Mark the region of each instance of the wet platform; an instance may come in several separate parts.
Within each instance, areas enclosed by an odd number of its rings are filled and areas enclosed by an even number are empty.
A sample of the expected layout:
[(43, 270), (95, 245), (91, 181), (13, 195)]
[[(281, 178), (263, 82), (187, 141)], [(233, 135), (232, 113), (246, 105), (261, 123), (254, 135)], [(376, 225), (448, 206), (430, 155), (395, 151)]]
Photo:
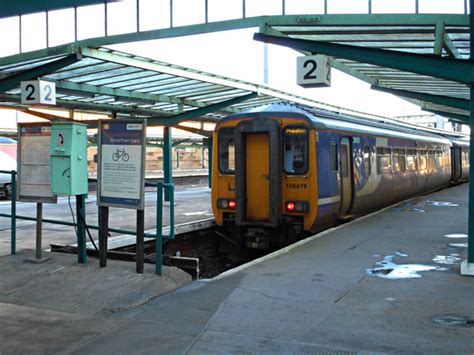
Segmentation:
[[(45, 298), (35, 281), (37, 266), (24, 263), (15, 267), (14, 257), (6, 256), (0, 258), (2, 277), (0, 284), (0, 352), (129, 353), (199, 354), (250, 353), (333, 353), (341, 354), (372, 353), (443, 353), (472, 354), (474, 347), (474, 278), (459, 275), (460, 261), (466, 259), (465, 238), (459, 235), (467, 232), (468, 185), (465, 184), (411, 200), (322, 233), (271, 255), (211, 280), (195, 281), (174, 291), (127, 308), (122, 299), (114, 312), (103, 311), (111, 307), (88, 309), (83, 307), (69, 308), (58, 302), (41, 303), (37, 300)], [(71, 281), (58, 282), (50, 290), (47, 297), (54, 300), (70, 287)], [(66, 281), (70, 269), (77, 268), (73, 255), (62, 275)], [(106, 300), (113, 289), (103, 288), (101, 294)], [(148, 285), (159, 285), (165, 282), (157, 278)], [(86, 292), (76, 286), (77, 297)], [(12, 281), (4, 282), (5, 278), (19, 280), (16, 284)], [(100, 282), (98, 275), (93, 282)]]

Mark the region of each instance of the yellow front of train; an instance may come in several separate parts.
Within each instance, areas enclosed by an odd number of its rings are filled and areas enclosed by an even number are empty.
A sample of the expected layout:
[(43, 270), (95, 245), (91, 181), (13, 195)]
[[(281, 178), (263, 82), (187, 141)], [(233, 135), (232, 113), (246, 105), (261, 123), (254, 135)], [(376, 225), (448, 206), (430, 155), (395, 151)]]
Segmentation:
[(300, 232), (311, 230), (317, 217), (317, 208), (318, 190), (316, 164), (316, 132), (305, 118), (294, 118), (274, 115), (241, 116), (222, 122), (216, 127), (213, 140), (212, 205), (217, 225), (225, 227), (231, 239), (239, 246), (255, 249), (269, 249), (292, 242)]

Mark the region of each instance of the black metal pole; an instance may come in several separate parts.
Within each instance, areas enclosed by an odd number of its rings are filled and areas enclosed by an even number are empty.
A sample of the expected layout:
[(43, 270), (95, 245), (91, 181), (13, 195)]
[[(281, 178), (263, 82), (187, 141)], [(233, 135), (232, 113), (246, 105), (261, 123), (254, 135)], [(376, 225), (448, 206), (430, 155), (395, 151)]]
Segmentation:
[(144, 273), (144, 210), (137, 210), (137, 214), (136, 227), (137, 231), (136, 242), (136, 272), (140, 274)]
[(108, 236), (109, 214), (109, 207), (100, 206), (99, 209), (99, 251), (100, 267), (106, 267), (107, 263), (108, 241)]
[(41, 258), (42, 260), (42, 222), (43, 208), (43, 204), (41, 203), (37, 203), (36, 220), (37, 218), (36, 225), (36, 259), (40, 260)]
[(86, 224), (85, 201), (85, 195), (76, 195), (76, 203), (77, 225), (77, 233), (78, 255), (78, 263), (83, 264), (87, 263), (86, 238), (86, 229), (85, 222)]

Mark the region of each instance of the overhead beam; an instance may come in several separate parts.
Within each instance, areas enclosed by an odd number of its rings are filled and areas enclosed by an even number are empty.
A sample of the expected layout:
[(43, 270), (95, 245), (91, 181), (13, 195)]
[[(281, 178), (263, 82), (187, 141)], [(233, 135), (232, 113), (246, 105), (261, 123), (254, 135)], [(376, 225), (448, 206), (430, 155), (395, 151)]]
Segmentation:
[(260, 33), (254, 33), (254, 39), (262, 42), (275, 44), (292, 48), (296, 50), (303, 50), (335, 57), (401, 70), (445, 79), (467, 84), (474, 83), (474, 67), (470, 61), (451, 58), (443, 58), (421, 54), (392, 51), (380, 49), (368, 48), (315, 41), (267, 35)]
[(444, 46), (445, 25), (443, 21), (440, 21), (436, 23), (435, 30), (435, 39), (433, 53), (435, 55), (441, 56), (442, 54), (442, 50)]
[(469, 110), (469, 100), (457, 98), (446, 96), (423, 93), (405, 90), (401, 90), (372, 85), (371, 89), (378, 91), (387, 93), (408, 98), (419, 100), (441, 105), (448, 106), (464, 110)]
[(459, 59), (461, 58), (461, 55), (458, 49), (457, 49), (448, 33), (445, 33), (444, 36), (444, 47), (447, 52), (452, 56)]
[(451, 113), (444, 111), (435, 110), (433, 109), (423, 108), (424, 111), (430, 112), (440, 116), (442, 116), (454, 121), (465, 124), (469, 124), (469, 116), (452, 113)]
[(175, 127), (181, 130), (196, 134), (209, 138), (211, 138), (213, 135), (213, 131), (206, 130), (197, 128), (180, 125), (178, 125)]
[(207, 107), (200, 108), (182, 113), (168, 117), (147, 117), (147, 126), (174, 126), (182, 121), (195, 119), (212, 112), (218, 111), (230, 106), (246, 101), (258, 96), (258, 93), (255, 92), (235, 98), (206, 106)]
[(19, 87), (22, 80), (23, 81), (32, 80), (37, 78), (51, 73), (57, 70), (77, 62), (82, 58), (76, 54), (72, 54), (57, 60), (17, 73), (0, 80), (0, 92), (3, 92)]
[[(23, 15), (27, 14), (70, 8), (77, 6), (85, 6), (99, 4), (103, 4), (104, 0), (50, 0), (46, 1), (30, 0), (13, 1), (11, 0), (0, 0), (0, 18)], [(116, 2), (120, 0), (108, 0), (108, 2)]]
[(74, 91), (79, 95), (82, 93), (104, 95), (116, 97), (118, 100), (122, 99), (126, 99), (131, 101), (136, 100), (140, 102), (151, 104), (158, 102), (171, 103), (180, 105), (181, 104), (196, 107), (202, 107), (207, 106), (203, 103), (195, 100), (177, 98), (162, 94), (158, 95), (154, 94), (149, 94), (136, 91), (132, 91), (121, 89), (116, 89), (105, 86), (98, 86), (89, 84), (70, 82), (72, 81), (52, 80), (50, 81), (55, 82), (57, 89), (61, 89)]

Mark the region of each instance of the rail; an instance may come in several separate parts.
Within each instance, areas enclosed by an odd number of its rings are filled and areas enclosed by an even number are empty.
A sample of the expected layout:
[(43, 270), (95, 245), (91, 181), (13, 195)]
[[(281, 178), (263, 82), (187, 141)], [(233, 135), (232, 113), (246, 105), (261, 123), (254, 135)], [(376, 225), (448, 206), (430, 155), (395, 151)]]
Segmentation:
[[(161, 275), (162, 257), (162, 243), (163, 239), (174, 240), (175, 233), (174, 224), (174, 185), (171, 183), (167, 183), (157, 182), (157, 199), (156, 222), (156, 255), (155, 272), (157, 275)], [(163, 190), (167, 191), (169, 195), (170, 211), (169, 221), (170, 231), (169, 235), (163, 235)]]

